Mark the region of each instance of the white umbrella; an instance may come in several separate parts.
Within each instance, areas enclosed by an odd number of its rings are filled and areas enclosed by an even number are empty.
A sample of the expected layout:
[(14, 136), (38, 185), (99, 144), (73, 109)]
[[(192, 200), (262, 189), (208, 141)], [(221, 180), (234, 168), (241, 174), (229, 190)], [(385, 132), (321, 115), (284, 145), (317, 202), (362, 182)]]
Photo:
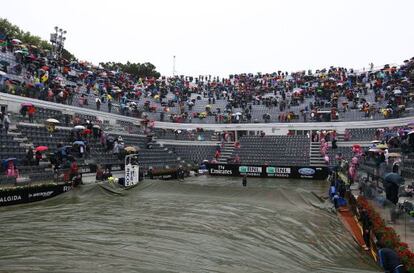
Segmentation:
[(392, 92), (397, 95), (402, 93), (402, 91), (398, 89), (396, 89)]
[(414, 134), (414, 131), (411, 131), (407, 134), (409, 135)]
[(17, 39), (12, 39), (12, 43), (18, 44), (22, 43), (21, 40)]
[(60, 123), (60, 121), (56, 119), (52, 118), (50, 118), (46, 120), (46, 122), (51, 123), (55, 123), (56, 124)]
[(0, 71), (0, 76), (6, 76), (4, 75), (8, 74), (2, 71)]
[(85, 126), (81, 125), (78, 125), (74, 127), (74, 129), (83, 130), (85, 129)]
[(376, 144), (374, 143), (378, 143), (382, 142), (378, 140), (374, 140), (370, 142)]

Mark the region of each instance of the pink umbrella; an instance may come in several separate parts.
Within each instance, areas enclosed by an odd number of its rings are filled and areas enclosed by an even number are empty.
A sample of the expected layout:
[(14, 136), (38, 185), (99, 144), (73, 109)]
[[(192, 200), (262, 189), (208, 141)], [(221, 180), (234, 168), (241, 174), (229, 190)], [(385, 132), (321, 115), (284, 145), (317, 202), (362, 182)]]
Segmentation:
[(42, 152), (48, 150), (48, 147), (46, 146), (39, 146), (35, 148), (35, 152), (36, 151)]

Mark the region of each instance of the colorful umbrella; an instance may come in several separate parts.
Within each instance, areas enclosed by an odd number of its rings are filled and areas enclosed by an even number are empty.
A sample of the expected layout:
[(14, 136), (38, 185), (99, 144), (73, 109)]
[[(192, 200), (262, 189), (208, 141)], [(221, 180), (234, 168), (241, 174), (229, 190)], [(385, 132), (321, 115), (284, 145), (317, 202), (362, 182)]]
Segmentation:
[(35, 148), (36, 153), (37, 151), (42, 152), (48, 150), (48, 147), (46, 146), (39, 146)]

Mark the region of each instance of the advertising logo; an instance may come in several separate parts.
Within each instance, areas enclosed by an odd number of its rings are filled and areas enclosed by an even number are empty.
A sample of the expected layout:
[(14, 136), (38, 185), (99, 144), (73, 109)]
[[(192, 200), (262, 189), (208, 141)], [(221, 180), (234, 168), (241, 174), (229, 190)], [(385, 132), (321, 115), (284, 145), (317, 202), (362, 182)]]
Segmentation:
[(314, 169), (310, 168), (300, 168), (298, 171), (300, 174), (310, 176), (314, 174), (315, 174), (316, 171)]
[(246, 166), (240, 166), (239, 168), (239, 172), (242, 173), (261, 173), (262, 171), (262, 167)]

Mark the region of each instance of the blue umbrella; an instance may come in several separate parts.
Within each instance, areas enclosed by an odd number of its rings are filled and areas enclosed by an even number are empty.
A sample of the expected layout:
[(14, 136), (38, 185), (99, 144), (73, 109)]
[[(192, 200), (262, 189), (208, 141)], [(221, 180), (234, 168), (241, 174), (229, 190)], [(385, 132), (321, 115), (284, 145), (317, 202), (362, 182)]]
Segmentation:
[(75, 141), (74, 143), (73, 141), (73, 145), (85, 145), (83, 141)]
[(399, 174), (391, 172), (392, 173), (386, 173), (383, 178), (385, 182), (389, 183), (393, 183), (394, 184), (399, 185), (403, 184), (405, 180)]
[(2, 162), (3, 167), (6, 168), (9, 161), (15, 161), (18, 159), (14, 158), (7, 158), (9, 159), (4, 159)]
[(393, 137), (398, 136), (400, 135), (396, 132), (388, 132), (384, 134), (384, 137)]

